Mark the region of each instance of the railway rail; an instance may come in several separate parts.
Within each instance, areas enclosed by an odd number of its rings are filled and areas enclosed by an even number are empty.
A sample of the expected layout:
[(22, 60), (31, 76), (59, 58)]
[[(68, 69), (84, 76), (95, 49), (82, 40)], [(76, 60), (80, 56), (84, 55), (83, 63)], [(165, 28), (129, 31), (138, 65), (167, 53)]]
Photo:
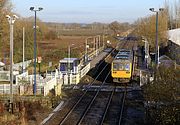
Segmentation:
[[(126, 94), (126, 91), (118, 93), (116, 93), (116, 88), (115, 86), (112, 92), (108, 92), (100, 91), (101, 88), (104, 84), (107, 79), (110, 75), (110, 71), (97, 91), (87, 91), (83, 98), (78, 102), (77, 103), (66, 116), (61, 122), (60, 125), (64, 125), (73, 124), (77, 125), (86, 124), (104, 124), (106, 118), (106, 122), (120, 125), (122, 120), (124, 106)], [(114, 115), (107, 115), (110, 114), (113, 109), (113, 111)], [(108, 118), (112, 116), (117, 116), (119, 117)], [(113, 120), (111, 120), (115, 118), (117, 119)], [(71, 122), (72, 120), (73, 122), (73, 123)]]
[(104, 113), (102, 119), (100, 123), (100, 125), (107, 124), (117, 125), (121, 125), (123, 116), (124, 107), (126, 96), (127, 91), (126, 90), (121, 92), (116, 92), (114, 88), (114, 92), (113, 90), (109, 99), (109, 102), (108, 102)]
[[(64, 105), (61, 111), (64, 112), (62, 113), (64, 114), (60, 113), (57, 115), (52, 116), (46, 123), (43, 124), (45, 125), (50, 125), (48, 124), (55, 125), (58, 123), (60, 124), (61, 122), (59, 121), (63, 121), (64, 118), (68, 116), (76, 106), (86, 94), (88, 91), (88, 89), (85, 89), (85, 91), (77, 92), (77, 93), (73, 99), (68, 100), (66, 103), (66, 105)], [(96, 84), (101, 85), (99, 84), (102, 83), (97, 81), (101, 81), (104, 76), (103, 72), (107, 70), (105, 69), (110, 65), (107, 63), (102, 63), (105, 61), (102, 61), (99, 65), (98, 67), (103, 67), (105, 68), (101, 69), (102, 70), (98, 72), (100, 72), (97, 76), (93, 81), (94, 82), (92, 82), (87, 85), (88, 87), (86, 88), (91, 88), (89, 87)], [(114, 49), (104, 60), (111, 57), (111, 53), (116, 49)], [(93, 95), (94, 92), (91, 92), (92, 93), (88, 95), (90, 96)], [(103, 66), (100, 66), (101, 65)]]
[[(104, 81), (99, 83), (96, 82), (99, 81), (103, 80), (101, 79), (104, 78), (104, 72), (102, 71), (107, 71), (109, 70), (105, 70), (108, 66), (109, 64), (107, 63), (97, 76), (93, 82), (88, 84), (87, 88), (84, 93), (75, 104), (71, 109), (65, 116), (61, 122), (60, 121), (60, 125), (65, 124), (69, 124), (64, 122), (68, 121), (66, 122), (73, 121), (75, 122), (76, 118), (77, 119), (79, 118), (77, 118), (79, 113), (77, 113), (79, 109), (86, 109), (83, 114), (84, 114), (88, 113), (85, 111), (88, 111), (88, 107), (91, 107), (92, 104), (95, 99), (100, 91), (100, 89), (105, 83), (105, 81), (110, 74), (110, 71), (107, 75), (106, 73), (106, 77)], [(88, 89), (89, 88), (93, 85), (96, 84), (101, 84), (101, 85), (98, 90), (99, 91), (89, 92)], [(81, 118), (80, 117), (78, 122), (77, 120), (77, 124), (81, 122), (81, 121), (85, 115), (82, 115)], [(72, 118), (74, 120), (67, 120), (68, 117), (72, 117), (70, 119)], [(90, 104), (86, 107), (84, 107), (84, 104)], [(111, 54), (110, 52), (110, 54), (105, 58), (109, 58)], [(89, 97), (89, 98), (93, 98), (89, 100), (87, 98)], [(94, 97), (90, 97), (93, 95), (94, 95)], [(73, 115), (72, 112), (75, 112)], [(114, 51), (113, 49), (112, 53)], [(79, 106), (78, 108), (76, 107)]]
[[(111, 58), (114, 52), (115, 54), (115, 49), (105, 58), (106, 61), (101, 62), (98, 67), (104, 67), (102, 68), (98, 68), (101, 69), (99, 73), (96, 78), (83, 89), (84, 90), (78, 93), (73, 99), (69, 100), (61, 111), (61, 112), (56, 113), (58, 114), (54, 116), (44, 125), (65, 125), (72, 124), (70, 125), (77, 124), (77, 125), (84, 124), (101, 124), (99, 125), (106, 124), (121, 124), (123, 119), (124, 104), (126, 99), (126, 90), (128, 89), (123, 89), (120, 92), (116, 85), (111, 86), (111, 90), (105, 91), (102, 90), (104, 86), (107, 86), (113, 83), (112, 82), (110, 75), (111, 61), (110, 56)], [(133, 44), (131, 43), (123, 42), (119, 44), (119, 46), (124, 47), (130, 46)], [(92, 86), (96, 86), (95, 89), (97, 90), (93, 91), (92, 90)], [(105, 62), (109, 60), (109, 63)]]

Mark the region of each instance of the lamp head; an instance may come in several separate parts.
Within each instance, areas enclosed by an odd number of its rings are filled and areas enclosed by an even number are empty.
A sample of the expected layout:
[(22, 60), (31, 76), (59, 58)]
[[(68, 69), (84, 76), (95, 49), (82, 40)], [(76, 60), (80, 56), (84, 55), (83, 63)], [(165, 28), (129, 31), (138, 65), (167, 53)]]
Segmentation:
[(142, 41), (145, 41), (145, 37), (143, 35), (141, 38)]
[(34, 7), (30, 7), (30, 10), (33, 11), (34, 9)]
[(150, 8), (149, 10), (153, 12), (154, 12), (154, 8)]
[(11, 17), (8, 15), (6, 15), (6, 18), (10, 19)]
[(40, 12), (42, 10), (44, 9), (41, 7), (38, 8)]
[(164, 8), (159, 8), (159, 11), (164, 11)]
[(86, 48), (89, 48), (89, 45), (86, 45)]
[(14, 20), (15, 19), (16, 19), (20, 18), (16, 15), (13, 15)]

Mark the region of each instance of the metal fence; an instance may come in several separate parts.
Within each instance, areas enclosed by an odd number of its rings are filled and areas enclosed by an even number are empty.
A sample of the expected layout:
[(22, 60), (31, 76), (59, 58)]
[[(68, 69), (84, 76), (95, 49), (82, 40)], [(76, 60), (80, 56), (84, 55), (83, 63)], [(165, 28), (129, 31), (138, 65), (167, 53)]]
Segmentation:
[(0, 81), (10, 81), (10, 71), (0, 71)]
[[(0, 84), (0, 94), (4, 94), (2, 95), (6, 94), (10, 94), (10, 84)], [(18, 86), (17, 85), (13, 85), (13, 94), (18, 94)]]
[(29, 66), (32, 61), (33, 60), (29, 60), (25, 61), (23, 62), (25, 63), (21, 62), (17, 63), (13, 65), (13, 69), (20, 70), (21, 70), (23, 66), (26, 68)]

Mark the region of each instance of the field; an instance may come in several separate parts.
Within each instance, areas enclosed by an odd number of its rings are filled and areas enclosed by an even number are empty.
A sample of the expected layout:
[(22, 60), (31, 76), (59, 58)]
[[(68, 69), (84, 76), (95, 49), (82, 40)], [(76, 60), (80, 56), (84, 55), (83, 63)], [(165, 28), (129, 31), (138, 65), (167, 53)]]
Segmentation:
[[(57, 66), (60, 59), (67, 58), (68, 56), (68, 47), (71, 46), (71, 57), (80, 58), (82, 58), (85, 53), (85, 46), (86, 38), (88, 38), (88, 36), (60, 36), (60, 38), (55, 40), (51, 40), (39, 41), (37, 46), (38, 52), (38, 56), (41, 56), (42, 58), (42, 65), (40, 66), (47, 67), (50, 61), (51, 62), (53, 63), (53, 66)], [(94, 44), (93, 39), (89, 39), (88, 41), (89, 49), (88, 47), (88, 52), (92, 50), (93, 50)], [(101, 37), (101, 42), (100, 46), (103, 46), (102, 38)], [(105, 41), (107, 39), (106, 37)]]
[[(38, 44), (38, 48), (40, 51), (40, 56), (42, 53), (42, 57), (44, 58), (48, 58), (49, 56), (51, 61), (52, 60), (52, 56), (57, 62), (57, 60), (62, 59), (62, 58), (67, 56), (68, 46), (73, 44), (75, 45), (71, 46), (72, 50), (74, 50), (73, 48), (75, 48), (81, 51), (82, 52), (85, 45), (85, 38), (87, 37), (75, 36), (61, 36), (59, 39), (55, 40), (40, 41)], [(72, 52), (73, 54), (73, 51)]]
[[(71, 46), (71, 57), (75, 57), (77, 58), (81, 57), (84, 53), (85, 47), (85, 41), (86, 37), (84, 36), (61, 36), (59, 39), (53, 40), (38, 41), (37, 46), (37, 56), (43, 57), (42, 58), (41, 67), (42, 71), (43, 71), (48, 68), (49, 62), (52, 62), (53, 67), (52, 67), (54, 70), (54, 66), (58, 66), (58, 63), (60, 59), (67, 58), (68, 56), (68, 46)], [(28, 70), (31, 72), (33, 67), (32, 67)]]
[[(37, 51), (38, 49), (37, 55), (42, 57), (41, 68), (41, 72), (43, 72), (47, 69), (52, 68), (50, 69), (54, 69), (54, 66), (58, 66), (58, 64), (59, 60), (65, 57), (68, 57), (68, 46), (71, 45), (71, 57), (75, 57), (79, 58), (83, 56), (85, 52), (85, 46), (86, 38), (89, 36), (62, 36), (58, 39), (54, 40), (50, 40), (38, 41), (37, 47)], [(49, 113), (52, 109), (46, 106), (47, 107), (43, 107), (38, 104), (37, 105), (33, 103), (33, 105), (30, 104), (32, 103), (27, 103), (27, 105), (25, 105), (25, 109), (32, 109), (30, 110), (26, 110), (16, 115), (12, 115), (5, 111), (3, 115), (0, 116), (0, 121), (1, 119), (3, 125), (5, 123), (12, 124), (16, 124), (28, 122), (30, 124), (39, 124)], [(88, 51), (93, 50), (94, 42), (93, 44), (93, 39), (89, 40), (88, 41), (89, 48)], [(29, 72), (30, 74), (33, 73), (33, 62), (30, 68), (29, 67)], [(53, 63), (53, 67), (48, 67), (49, 62), (51, 62)], [(114, 40), (107, 37), (104, 41), (107, 41), (105, 40), (109, 39), (112, 41)], [(101, 40), (101, 46), (103, 45), (102, 38)], [(38, 70), (38, 63), (37, 66), (36, 70)], [(23, 114), (25, 115), (20, 115)]]

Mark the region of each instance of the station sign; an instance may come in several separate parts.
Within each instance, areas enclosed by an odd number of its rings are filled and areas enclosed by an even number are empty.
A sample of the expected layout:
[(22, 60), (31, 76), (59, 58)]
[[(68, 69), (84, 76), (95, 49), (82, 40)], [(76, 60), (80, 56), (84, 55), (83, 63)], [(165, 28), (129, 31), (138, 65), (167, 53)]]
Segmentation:
[(42, 59), (42, 57), (40, 56), (38, 57), (37, 58), (37, 62), (40, 63), (41, 63)]

